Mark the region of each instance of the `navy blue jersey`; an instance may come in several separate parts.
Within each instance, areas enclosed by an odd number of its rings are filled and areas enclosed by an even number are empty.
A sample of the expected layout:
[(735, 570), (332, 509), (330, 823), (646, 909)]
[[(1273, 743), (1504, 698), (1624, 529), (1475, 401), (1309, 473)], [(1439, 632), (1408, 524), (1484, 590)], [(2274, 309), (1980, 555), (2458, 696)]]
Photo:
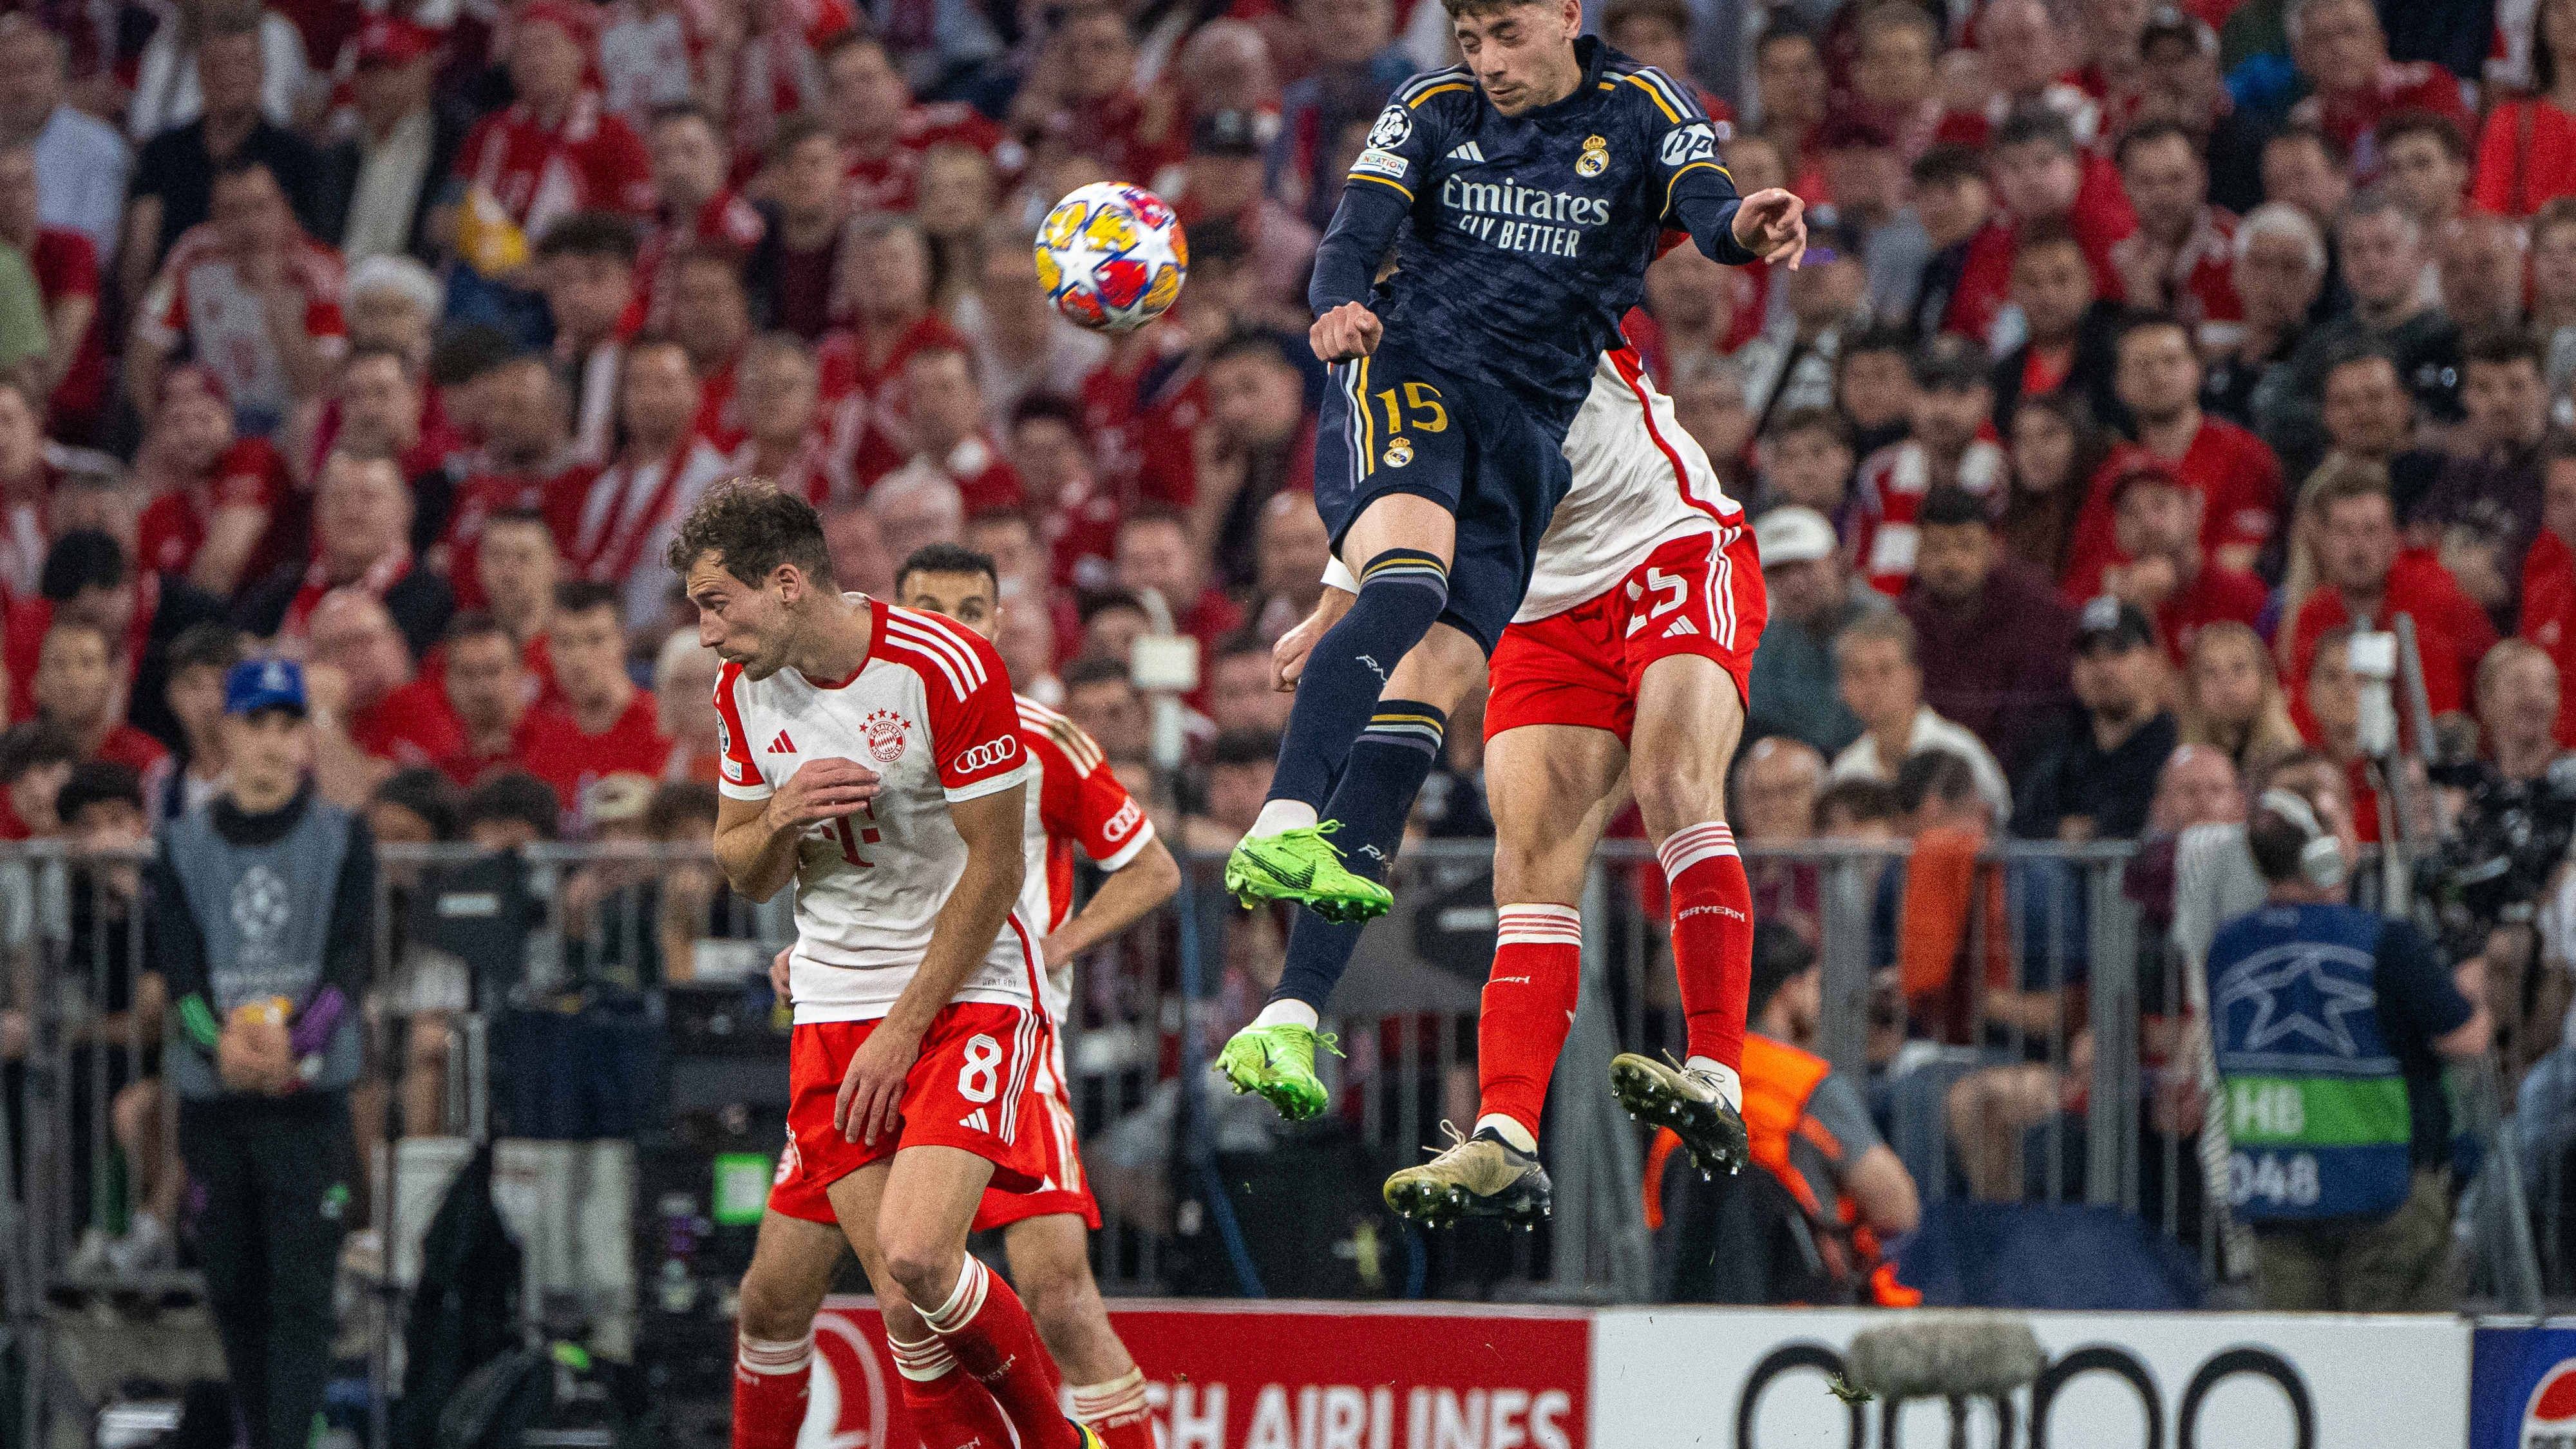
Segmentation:
[[(1718, 154), (1715, 128), (1682, 86), (1590, 37), (1575, 41), (1585, 72), (1573, 95), (1515, 118), (1499, 113), (1463, 67), (1421, 75), (1400, 88), (1374, 125), (1352, 171), (1319, 257), (1309, 300), (1317, 312), (1365, 297), (1389, 330), (1415, 352), (1509, 389), (1563, 427), (1581, 405), (1601, 352), (1619, 346), (1618, 320), (1643, 297), (1643, 274), (1666, 227), (1685, 228), (1713, 259), (1738, 264), (1755, 259), (1730, 234), (1738, 197)], [(1368, 279), (1393, 241), (1397, 270), (1369, 294)]]

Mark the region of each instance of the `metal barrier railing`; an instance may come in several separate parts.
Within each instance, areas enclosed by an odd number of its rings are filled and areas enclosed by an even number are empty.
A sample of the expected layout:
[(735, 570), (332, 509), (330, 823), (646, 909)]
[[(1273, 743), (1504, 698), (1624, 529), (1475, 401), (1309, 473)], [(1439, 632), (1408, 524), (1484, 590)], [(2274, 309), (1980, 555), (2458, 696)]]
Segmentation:
[[(1397, 912), (1371, 928), (1326, 1018), (1344, 1053), (1321, 1063), (1336, 1105), (1319, 1123), (1285, 1125), (1259, 1100), (1228, 1095), (1204, 1065), (1259, 1007), (1282, 962), (1285, 913), (1240, 911), (1221, 891), (1217, 857), (1186, 855), (1180, 902), (1076, 963), (1065, 1075), (1105, 1220), (1094, 1267), (1110, 1293), (1487, 1297), (1635, 1303), (1655, 1294), (1655, 1255), (1639, 1208), (1646, 1138), (1618, 1112), (1604, 1085), (1613, 1052), (1681, 1050), (1684, 1028), (1661, 918), (1661, 873), (1641, 841), (1603, 847), (1584, 892), (1583, 1000), (1553, 1082), (1544, 1149), (1558, 1192), (1555, 1218), (1526, 1235), (1488, 1226), (1425, 1236), (1377, 1210), (1378, 1181), (1475, 1115), (1475, 1015), (1493, 943), (1488, 845), (1425, 841), (1397, 864)], [(724, 1311), (724, 1275), (749, 1242), (704, 1186), (704, 1158), (774, 1152), (786, 1095), (785, 1035), (765, 980), (771, 953), (793, 935), (784, 898), (758, 908), (729, 895), (699, 846), (539, 845), (505, 858), (458, 846), (381, 846), (358, 1132), (367, 1216), (379, 1238), (368, 1327), (373, 1443), (387, 1443), (381, 1405), (401, 1370), (394, 1330), (430, 1192), (405, 1175), (453, 1171), (459, 1137), (628, 1142), (624, 1158), (524, 1157), (515, 1170), (533, 1202), (569, 1181), (627, 1181), (532, 1231), (530, 1312), (621, 1321), (614, 1343)], [(1760, 919), (1785, 923), (1814, 949), (1822, 978), (1810, 1047), (1858, 1085), (1925, 1198), (2088, 1204), (2129, 1212), (2217, 1268), (2220, 1236), (2203, 1189), (2186, 994), (2132, 846), (2010, 844), (1937, 864), (1898, 845), (1823, 842), (1745, 847)], [(133, 1272), (99, 1249), (139, 1207), (166, 1214), (176, 1199), (171, 1119), (153, 1074), (163, 1006), (139, 921), (141, 855), (37, 843), (0, 848), (0, 1059), (10, 1064), (11, 1192), (0, 1192), (0, 1280), (9, 1330), (43, 1366), (48, 1303), (188, 1289), (186, 1274)], [(2497, 1201), (2468, 1227), (2481, 1259), (2511, 1278), (2514, 1214)], [(2545, 1245), (2558, 1243), (2563, 1172), (2525, 1157)], [(633, 1250), (615, 1267), (576, 1215), (621, 1205)], [(28, 1393), (28, 1429), (82, 1387), (38, 1371)]]

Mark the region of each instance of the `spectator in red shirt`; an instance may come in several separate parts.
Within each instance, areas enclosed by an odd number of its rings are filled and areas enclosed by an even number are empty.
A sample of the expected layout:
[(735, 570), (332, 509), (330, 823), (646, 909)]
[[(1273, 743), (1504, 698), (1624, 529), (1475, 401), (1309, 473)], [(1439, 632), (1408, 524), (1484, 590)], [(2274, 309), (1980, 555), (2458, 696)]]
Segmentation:
[[(1855, 484), (1855, 519), (1848, 544), (1869, 585), (1890, 596), (1903, 595), (1912, 577), (1919, 543), (1918, 513), (1930, 493), (1952, 487), (1974, 497), (1989, 513), (2000, 509), (2008, 487), (2009, 463), (2000, 447), (1989, 439), (1993, 393), (1981, 355), (1959, 337), (1940, 337), (1927, 342), (1915, 357), (1909, 415), (1911, 436), (1877, 450), (1863, 461)], [(2064, 250), (2066, 268), (2081, 286), (2082, 268), (2069, 247)]]
[(960, 347), (933, 344), (911, 351), (903, 367), (904, 430), (913, 447), (912, 460), (886, 480), (889, 484), (909, 474), (930, 473), (956, 484), (969, 515), (991, 509), (1019, 506), (1024, 499), (1020, 479), (985, 424), (984, 403), (969, 354)]
[(2418, 222), (2428, 237), (2442, 238), (2461, 217), (2471, 162), (2468, 143), (2460, 127), (2447, 117), (2429, 112), (2403, 111), (2391, 115), (2378, 124), (2374, 135), (2381, 160), (2381, 184)]
[(654, 200), (650, 158), (644, 144), (624, 119), (605, 110), (599, 92), (589, 86), (597, 12), (582, 0), (526, 0), (510, 18), (505, 59), (515, 103), (484, 117), (467, 136), (454, 165), (455, 180), (489, 198), (507, 220), (529, 236), (542, 234), (563, 217), (582, 210), (604, 210), (639, 217), (650, 213)]
[(448, 572), (462, 607), (481, 607), (486, 599), (478, 568), (479, 539), (490, 518), (507, 510), (542, 510), (556, 489), (586, 482), (595, 468), (574, 457), (564, 385), (542, 358), (528, 354), (503, 364), (478, 386), (484, 447), (456, 465), (462, 474), (440, 541), (430, 555), (433, 566)]
[(95, 328), (101, 287), (101, 269), (96, 247), (87, 235), (70, 227), (47, 226), (42, 221), (36, 148), (32, 141), (0, 147), (0, 241), (17, 248), (25, 257), (42, 294), (49, 342), (40, 380), (49, 398), (49, 432), (66, 440), (87, 441), (107, 400), (106, 357)]
[(356, 587), (382, 600), (417, 658), (438, 638), (453, 610), (453, 597), (444, 579), (416, 565), (409, 541), (413, 501), (393, 457), (336, 450), (324, 465), (315, 493), (313, 554), (309, 560), (289, 560), (241, 603), (237, 621), (255, 635), (304, 638), (312, 613), (325, 595), (338, 588)]
[(647, 315), (658, 323), (671, 278), (666, 266), (682, 253), (714, 249), (738, 261), (758, 245), (767, 230), (765, 220), (751, 202), (727, 184), (727, 156), (711, 118), (697, 106), (681, 105), (658, 111), (651, 124), (649, 139), (658, 208), (643, 230), (637, 268), (639, 289), (648, 300)]
[(751, 336), (751, 318), (737, 259), (720, 251), (700, 250), (673, 259), (667, 268), (670, 278), (667, 305), (671, 334), (680, 342), (702, 391), (696, 430), (726, 453), (740, 446), (751, 424), (737, 400), (744, 346)]
[(821, 406), (818, 367), (811, 348), (791, 333), (775, 332), (755, 337), (743, 346), (738, 367), (737, 408), (745, 434), (730, 459), (731, 472), (766, 478), (822, 507), (851, 498), (855, 489), (841, 469)]
[[(2168, 466), (2176, 479), (2201, 495), (2201, 547), (2209, 565), (2234, 572), (2250, 572), (2273, 533), (2281, 504), (2282, 483), (2278, 462), (2264, 444), (2240, 426), (2203, 414), (2198, 402), (2203, 373), (2184, 325), (2171, 315), (2148, 315), (2130, 320), (2117, 343), (2116, 395), (2133, 420), (2139, 451)], [(2101, 571), (2110, 562), (2113, 504), (2106, 486), (2129, 464), (2115, 457), (2097, 481), (2078, 524), (2076, 546), (2066, 575), (2069, 594), (2087, 600), (2098, 591)]]
[(363, 800), (395, 769), (427, 765), (450, 756), (462, 747), (462, 735), (435, 682), (417, 678), (411, 653), (380, 600), (362, 590), (346, 588), (332, 591), (314, 609), (309, 636), (305, 683), (316, 706), (317, 776), (325, 795), (336, 800)]
[(1857, 52), (1850, 74), (1858, 118), (1884, 131), (1907, 162), (1923, 153), (1931, 145), (1942, 115), (1936, 66), (1943, 45), (1940, 27), (1922, 7), (1908, 3), (1878, 3), (1860, 12), (1856, 28)]
[(2489, 112), (2479, 142), (2473, 191), (2479, 209), (2513, 219), (2532, 214), (2551, 199), (2576, 192), (2576, 24), (2576, 13), (2545, 2), (2535, 6), (2531, 52), (2531, 86), (2527, 96), (2502, 98)]
[(871, 487), (915, 452), (901, 420), (900, 379), (910, 354), (929, 345), (963, 349), (964, 344), (932, 306), (928, 244), (917, 226), (902, 218), (881, 218), (861, 226), (847, 243), (845, 287), (834, 305), (836, 314), (847, 308), (852, 326), (827, 336), (819, 357), (824, 395), (835, 400), (834, 434), (852, 477), (862, 488)]
[[(2525, 559), (2521, 576), (2522, 603), (2519, 636), (2540, 646), (2558, 664), (2562, 681), (2576, 676), (2576, 442), (2562, 436), (2549, 443), (2543, 458), (2542, 526)], [(2576, 745), (2576, 711), (2561, 711), (2559, 727), (2562, 744)]]
[(2401, 110), (2421, 109), (2446, 118), (2464, 135), (2475, 126), (2458, 78), (2437, 64), (2421, 61), (2398, 63), (2389, 59), (2385, 34), (2371, 0), (2296, 0), (2287, 14), (2292, 59), (2314, 92), (2292, 109), (2293, 121), (2315, 125), (2353, 157), (2353, 174), (2365, 180), (2377, 177), (2381, 162), (2374, 132), (2380, 121)]
[(2315, 665), (2319, 643), (2328, 631), (2353, 626), (2384, 628), (2401, 611), (2414, 617), (2428, 700), (2435, 715), (2464, 710), (2477, 661), (2496, 640), (2492, 624), (2428, 550), (2402, 550), (2386, 486), (2367, 469), (2342, 469), (2311, 484), (2308, 504), (2317, 520), (2315, 548), (2320, 585), (2301, 605), (2292, 626), (2291, 677), (2305, 679)]
[(1051, 561), (1050, 575), (1054, 586), (1082, 590), (1110, 586), (1118, 526), (1123, 511), (1117, 497), (1096, 475), (1078, 406), (1061, 399), (1039, 395), (1019, 403), (1012, 418), (1007, 446), (1031, 508), (1035, 510)]
[(218, 598), (229, 598), (275, 565), (282, 555), (274, 524), (291, 491), (281, 457), (264, 439), (235, 439), (231, 411), (217, 379), (203, 368), (188, 365), (168, 374), (135, 462), (134, 480), (151, 500), (138, 519), (137, 556), (149, 571), (180, 574)]
[(1169, 508), (1149, 508), (1130, 515), (1118, 529), (1115, 559), (1117, 587), (1141, 597), (1149, 592), (1160, 594), (1179, 630), (1200, 640), (1204, 649), (1242, 623), (1241, 609), (1219, 589), (1206, 581), (1199, 551), (1193, 545), (1187, 517)]
[[(849, 204), (860, 210), (898, 212), (913, 209), (919, 168), (925, 153), (935, 145), (957, 142), (989, 153), (1002, 141), (1001, 130), (971, 106), (956, 102), (917, 104), (882, 41), (852, 29), (825, 49), (823, 64), (829, 80), (828, 117), (837, 136), (846, 173)], [(1150, 172), (1127, 173), (1150, 179)]]
[(642, 318), (636, 288), (637, 241), (632, 224), (622, 216), (593, 212), (571, 215), (547, 230), (536, 245), (534, 273), (555, 328), (552, 360), (565, 381), (574, 405), (573, 439), (580, 461), (603, 464), (614, 449), (619, 387), (625, 351)]
[(277, 428), (296, 401), (321, 394), (347, 342), (341, 308), (345, 282), (337, 253), (302, 233), (279, 181), (263, 161), (245, 157), (226, 163), (214, 174), (211, 220), (180, 237), (138, 309), (126, 363), (130, 394), (137, 398), (155, 397), (166, 364), (185, 352), (221, 379), (241, 431), (263, 437)]
[(31, 688), (38, 717), (63, 727), (76, 740), (81, 761), (104, 760), (143, 771), (167, 753), (158, 741), (123, 721), (120, 706), (124, 680), (116, 666), (110, 636), (88, 621), (58, 615), (44, 635)]
[(1997, 132), (1992, 153), (1996, 190), (2024, 240), (2039, 223), (2061, 223), (2075, 237), (2091, 270), (2097, 295), (2114, 300), (2122, 298), (2122, 279), (2112, 260), (2112, 247), (2137, 228), (2137, 219), (2114, 170), (2089, 166), (2062, 114), (2041, 107), (2015, 114)]
[(2252, 574), (2208, 558), (2202, 539), (2207, 495), (2185, 482), (2163, 461), (2132, 454), (2132, 461), (2110, 483), (2106, 498), (2113, 520), (2116, 556), (2101, 573), (2100, 589), (2134, 605), (2153, 620), (2169, 657), (2178, 668), (2184, 665), (2202, 627), (2227, 620), (2253, 627), (2268, 601), (2268, 590)]
[(555, 790), (568, 813), (578, 810), (590, 782), (621, 771), (658, 777), (672, 746), (659, 730), (653, 696), (637, 688), (625, 667), (626, 649), (618, 589), (606, 584), (575, 580), (559, 584), (548, 638), (563, 712), (541, 711), (532, 727), (522, 764)]
[(1013, 103), (1012, 130), (1039, 142), (1095, 158), (1104, 175), (1151, 180), (1162, 167), (1180, 158), (1188, 120), (1185, 100), (1168, 88), (1146, 94), (1137, 88), (1138, 53), (1125, 10), (1096, 2), (1063, 12), (1044, 41), (1039, 60)]
[[(489, 614), (469, 613), (457, 615), (442, 641), (442, 688), (462, 736), (462, 746), (438, 765), (461, 788), (471, 788), (497, 768), (514, 768), (526, 755), (538, 726), (532, 685), (524, 669), (520, 647)], [(549, 711), (548, 719), (561, 720)]]
[(2014, 246), (2013, 230), (1997, 208), (1982, 156), (1965, 148), (1945, 145), (1932, 148), (1912, 164), (1914, 207), (1932, 248), (1912, 317), (1921, 333), (1953, 332), (1987, 344), (2007, 303)]
[(2209, 173), (2196, 140), (2177, 124), (2152, 122), (2122, 137), (2118, 153), (2124, 187), (2138, 215), (2140, 229), (2114, 246), (2111, 259), (2121, 274), (2125, 298), (2131, 306), (2173, 313), (2189, 327), (2194, 344), (2211, 353), (2233, 346), (2241, 331), (2242, 307), (2233, 286), (2235, 217), (2207, 201)]
[(555, 693), (549, 646), (555, 591), (561, 577), (562, 565), (551, 529), (542, 513), (532, 509), (513, 509), (494, 514), (484, 526), (477, 551), (478, 569), (484, 579), (489, 616), (519, 648), (538, 698), (551, 699)]
[(835, 263), (847, 204), (844, 179), (847, 173), (839, 138), (820, 117), (798, 114), (781, 120), (758, 187), (776, 219), (748, 260), (746, 275), (762, 325), (794, 334), (809, 343), (818, 342), (831, 325)]
[(578, 474), (561, 481), (549, 508), (570, 576), (612, 585), (623, 591), (629, 624), (641, 630), (667, 612), (672, 580), (668, 570), (656, 566), (669, 533), (707, 488), (727, 471), (727, 457), (696, 430), (702, 394), (681, 346), (666, 339), (645, 339), (629, 349), (621, 384), (624, 443), (612, 463), (577, 488)]

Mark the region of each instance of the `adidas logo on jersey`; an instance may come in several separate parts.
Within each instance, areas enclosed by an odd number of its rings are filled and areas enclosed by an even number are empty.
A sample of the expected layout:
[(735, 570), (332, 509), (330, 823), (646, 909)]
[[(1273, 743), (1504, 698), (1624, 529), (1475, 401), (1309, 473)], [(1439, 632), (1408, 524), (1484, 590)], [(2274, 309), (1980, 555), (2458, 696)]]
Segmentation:
[(1476, 142), (1469, 141), (1453, 149), (1447, 153), (1449, 159), (1455, 159), (1483, 165), (1485, 158)]
[(985, 1108), (978, 1107), (968, 1116), (960, 1120), (960, 1126), (988, 1133), (994, 1131)]
[(782, 729), (768, 748), (767, 753), (796, 753), (797, 751), (787, 733)]
[(1682, 618), (1674, 621), (1664, 632), (1662, 637), (1667, 638), (1685, 637), (1699, 633), (1688, 618)]

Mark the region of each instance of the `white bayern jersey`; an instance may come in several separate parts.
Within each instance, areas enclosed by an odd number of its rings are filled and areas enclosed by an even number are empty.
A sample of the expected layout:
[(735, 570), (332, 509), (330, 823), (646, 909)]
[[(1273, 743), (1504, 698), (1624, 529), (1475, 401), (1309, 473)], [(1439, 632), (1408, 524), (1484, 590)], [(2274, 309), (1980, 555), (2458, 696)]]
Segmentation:
[[(1126, 867), (1154, 836), (1154, 826), (1108, 765), (1098, 744), (1071, 719), (1022, 695), (1017, 700), (1023, 750), (1030, 762), (1025, 825), (1026, 872), (1019, 913), (1043, 937), (1059, 928), (1072, 913), (1074, 855), (1076, 848), (1109, 873)], [(1071, 961), (1044, 961), (1040, 998), (1052, 1020), (1067, 1021), (1071, 1006)]]
[[(871, 805), (850, 817), (810, 827), (798, 843), (795, 913), (799, 936), (790, 957), (790, 985), (797, 1023), (882, 1018), (915, 975), (938, 915), (963, 870), (967, 851), (948, 807), (1026, 783), (1032, 772), (1006, 670), (988, 642), (948, 620), (852, 595), (873, 617), (869, 648), (857, 674), (839, 682), (816, 682), (791, 667), (763, 680), (747, 679), (738, 663), (722, 666), (714, 694), (721, 724), (722, 794), (741, 801), (763, 801), (807, 760), (843, 757), (877, 771), (883, 781)], [(953, 999), (1035, 1006), (1041, 977), (1040, 932), (1016, 904), (999, 935)]]
[[(1632, 347), (1599, 355), (1592, 385), (1562, 444), (1572, 475), (1572, 489), (1561, 499), (1539, 544), (1529, 585), (1512, 622), (1531, 623), (1582, 605), (1617, 587), (1650, 553), (1669, 540), (1743, 524), (1743, 507), (1728, 496), (1703, 448), (1679, 425), (1670, 399), (1655, 386)], [(1337, 557), (1327, 565), (1326, 584), (1356, 593), (1356, 579)]]

